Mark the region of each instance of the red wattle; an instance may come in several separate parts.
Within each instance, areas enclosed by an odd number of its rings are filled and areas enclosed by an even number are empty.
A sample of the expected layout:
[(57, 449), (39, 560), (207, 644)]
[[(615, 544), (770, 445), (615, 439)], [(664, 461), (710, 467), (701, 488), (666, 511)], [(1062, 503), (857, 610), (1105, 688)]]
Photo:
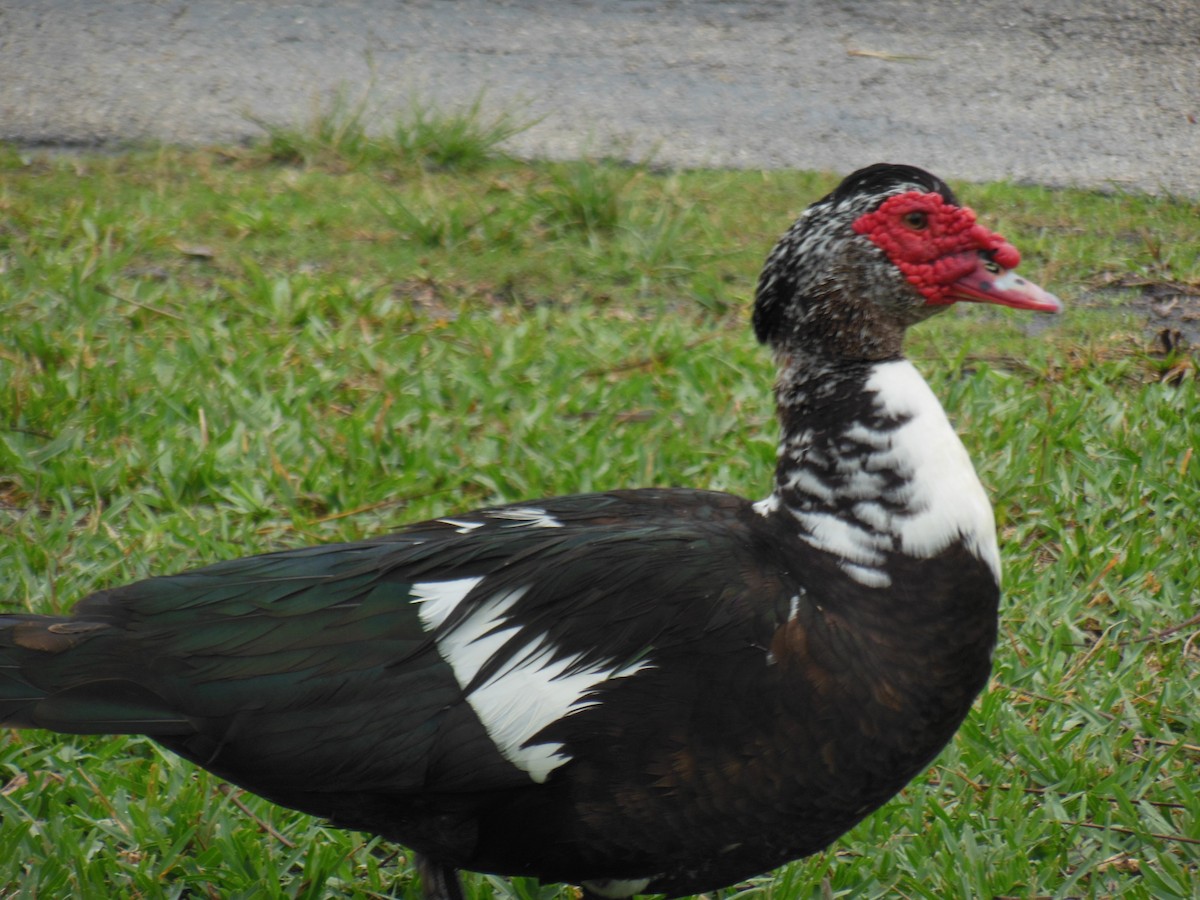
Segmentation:
[[(1020, 261), (1019, 252), (1001, 236), (977, 223), (973, 209), (948, 204), (939, 194), (910, 191), (890, 198), (873, 211), (862, 216), (853, 223), (853, 231), (867, 237), (880, 247), (932, 306), (955, 302), (949, 292), (954, 282), (968, 274), (974, 267), (974, 262), (966, 255), (973, 251), (990, 253), (996, 264), (1005, 269), (1015, 269)], [(908, 220), (914, 213), (922, 214), (924, 223), (916, 227)]]

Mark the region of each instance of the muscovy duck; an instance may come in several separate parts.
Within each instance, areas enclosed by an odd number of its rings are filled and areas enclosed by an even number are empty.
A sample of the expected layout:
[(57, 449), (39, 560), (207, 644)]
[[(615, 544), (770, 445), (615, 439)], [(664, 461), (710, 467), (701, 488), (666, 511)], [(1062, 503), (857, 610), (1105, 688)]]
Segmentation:
[(269, 800), (412, 847), (427, 899), (459, 900), (459, 868), (581, 885), (589, 897), (695, 893), (731, 884), (821, 849), (901, 790), (950, 740), (988, 677), (997, 627), (1000, 565), (991, 507), (962, 445), (929, 387), (901, 352), (906, 328), (961, 300), (1056, 313), (1060, 301), (1014, 273), (1019, 253), (957, 202), (946, 183), (915, 167), (881, 164), (857, 171), (805, 211), (768, 256), (757, 287), (753, 330), (775, 353), (781, 439), (773, 489), (761, 502), (704, 490), (646, 489), (562, 497), (453, 515), (371, 540), (273, 552), (101, 591), (81, 600), (70, 617), (0, 616), (0, 723), (72, 733), (143, 733), (182, 756)]

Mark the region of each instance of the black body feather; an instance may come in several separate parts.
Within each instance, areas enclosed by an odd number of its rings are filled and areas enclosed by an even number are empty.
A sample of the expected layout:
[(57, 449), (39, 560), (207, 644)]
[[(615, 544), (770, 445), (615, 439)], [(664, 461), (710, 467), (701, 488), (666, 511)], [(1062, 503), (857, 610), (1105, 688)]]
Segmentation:
[[(908, 618), (871, 613), (858, 590), (835, 591), (836, 566), (817, 550), (804, 557), (743, 499), (717, 493), (645, 490), (563, 498), (539, 504), (562, 528), (523, 528), (480, 512), (456, 518), (486, 523), (464, 534), (452, 523), (427, 522), (374, 541), (306, 548), (237, 560), (98, 593), (80, 602), (71, 618), (0, 617), (0, 721), (73, 733), (144, 733), (197, 764), (276, 802), (402, 842), (445, 866), (574, 882), (655, 876), (652, 891), (693, 894), (821, 849), (902, 787), (949, 739), (987, 675), (998, 594), (990, 571), (965, 555), (916, 563), (906, 580), (923, 587), (905, 606)], [(530, 583), (512, 619), (581, 661), (653, 659), (654, 668), (596, 691), (598, 702), (554, 723), (538, 739), (563, 743), (573, 762), (539, 786), (499, 754), (417, 616), (410, 584), (483, 575), (490, 592)], [(949, 591), (960, 601), (950, 619), (935, 600)], [(730, 850), (730, 821), (738, 821), (739, 846)], [(675, 848), (664, 866), (663, 843)]]

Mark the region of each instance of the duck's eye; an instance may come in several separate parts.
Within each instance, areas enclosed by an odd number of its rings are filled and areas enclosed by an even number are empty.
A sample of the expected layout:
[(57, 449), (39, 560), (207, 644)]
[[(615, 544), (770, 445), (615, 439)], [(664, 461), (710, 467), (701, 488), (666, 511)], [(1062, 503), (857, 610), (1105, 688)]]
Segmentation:
[(902, 221), (906, 226), (913, 230), (918, 231), (928, 228), (928, 217), (925, 212), (918, 210), (914, 210), (904, 214)]
[(979, 254), (982, 266), (988, 273), (995, 275), (1001, 274), (1004, 270), (994, 259), (994, 251), (990, 251), (980, 250)]

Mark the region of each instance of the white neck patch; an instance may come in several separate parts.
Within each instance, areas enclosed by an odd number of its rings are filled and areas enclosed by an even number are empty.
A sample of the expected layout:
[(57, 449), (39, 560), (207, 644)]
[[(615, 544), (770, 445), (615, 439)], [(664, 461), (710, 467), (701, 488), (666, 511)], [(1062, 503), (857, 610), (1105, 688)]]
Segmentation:
[[(876, 364), (865, 385), (880, 412), (904, 423), (889, 431), (873, 432), (856, 425), (846, 432), (859, 444), (870, 446), (870, 452), (839, 463), (839, 471), (845, 478), (838, 499), (855, 501), (853, 522), (827, 509), (792, 510), (811, 544), (843, 558), (842, 569), (858, 582), (871, 587), (886, 587), (892, 582), (882, 565), (890, 548), (918, 558), (932, 558), (958, 540), (964, 541), (970, 552), (986, 564), (1000, 581), (1000, 565), (993, 510), (967, 453), (928, 384), (907, 359)], [(808, 491), (810, 476), (800, 469), (790, 486), (825, 502), (830, 499), (828, 486)], [(902, 489), (881, 493), (882, 472), (892, 472), (904, 478)]]

